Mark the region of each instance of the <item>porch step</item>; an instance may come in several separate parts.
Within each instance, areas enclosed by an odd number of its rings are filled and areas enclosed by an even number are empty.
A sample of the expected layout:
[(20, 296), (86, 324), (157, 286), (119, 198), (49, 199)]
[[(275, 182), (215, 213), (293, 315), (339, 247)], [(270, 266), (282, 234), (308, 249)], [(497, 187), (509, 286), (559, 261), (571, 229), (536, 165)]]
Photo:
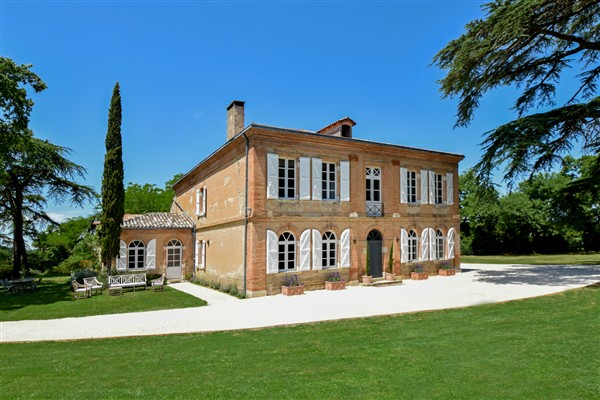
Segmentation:
[(402, 280), (386, 280), (382, 278), (380, 278), (376, 280), (373, 280), (373, 282), (369, 284), (360, 284), (363, 286), (380, 287), (385, 286), (400, 285), (402, 284)]

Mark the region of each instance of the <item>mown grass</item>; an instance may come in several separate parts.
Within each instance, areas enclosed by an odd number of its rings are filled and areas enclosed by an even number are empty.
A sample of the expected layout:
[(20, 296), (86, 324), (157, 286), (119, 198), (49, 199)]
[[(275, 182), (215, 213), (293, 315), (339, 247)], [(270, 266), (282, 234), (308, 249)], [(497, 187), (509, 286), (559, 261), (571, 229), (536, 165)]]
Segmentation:
[(80, 341), (0, 345), (1, 354), (0, 377), (3, 399), (32, 398), (57, 398), (120, 399), (125, 398), (254, 399), (258, 398), (325, 399), (337, 398), (366, 399), (590, 399), (600, 397), (600, 358), (597, 351), (600, 338), (600, 285), (549, 296), (519, 301), (461, 309), (232, 332)]
[(461, 256), (461, 262), (464, 263), (501, 264), (520, 264), (543, 265), (572, 265), (576, 264), (583, 265), (600, 265), (600, 253), (595, 252), (593, 253), (559, 254), (553, 255), (541, 255), (537, 254), (531, 255), (501, 255), (479, 256)]
[(201, 306), (206, 305), (205, 301), (176, 290), (167, 287), (164, 292), (154, 292), (150, 290), (138, 290), (134, 292), (128, 290), (121, 296), (108, 296), (107, 290), (100, 294), (87, 298), (75, 300), (68, 284), (68, 277), (64, 276), (45, 277), (35, 292), (0, 295), (0, 321), (8, 321), (72, 317), (157, 310)]

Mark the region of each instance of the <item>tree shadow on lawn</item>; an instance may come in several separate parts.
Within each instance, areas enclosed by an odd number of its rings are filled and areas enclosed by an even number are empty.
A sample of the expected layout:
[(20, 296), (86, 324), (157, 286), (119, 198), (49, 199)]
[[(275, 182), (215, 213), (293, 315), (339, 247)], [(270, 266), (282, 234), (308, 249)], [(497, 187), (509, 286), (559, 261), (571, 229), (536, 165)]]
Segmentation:
[(71, 301), (73, 298), (73, 294), (66, 281), (62, 282), (58, 282), (49, 280), (42, 280), (42, 281), (36, 290), (32, 292), (19, 293), (15, 293), (0, 295), (0, 311), (10, 311), (33, 305), (44, 305), (58, 302)]
[(600, 281), (600, 265), (516, 265), (508, 268), (495, 270), (476, 270), (476, 275), (475, 280), (483, 282), (501, 285), (507, 284), (520, 285), (537, 285), (554, 286), (577, 285), (587, 285)]

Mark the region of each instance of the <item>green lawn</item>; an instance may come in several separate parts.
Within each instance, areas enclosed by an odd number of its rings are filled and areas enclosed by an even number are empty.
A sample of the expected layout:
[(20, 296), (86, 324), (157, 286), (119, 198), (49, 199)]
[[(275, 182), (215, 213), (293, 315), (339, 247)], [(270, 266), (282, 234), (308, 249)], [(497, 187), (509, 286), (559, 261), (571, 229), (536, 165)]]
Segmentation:
[(468, 263), (501, 264), (521, 264), (544, 265), (571, 264), (600, 265), (600, 253), (594, 253), (580, 254), (582, 253), (572, 254), (544, 255), (523, 255), (519, 256), (507, 255), (479, 256), (461, 256), (461, 263)]
[(3, 399), (23, 398), (106, 399), (141, 398), (239, 399), (274, 398), (311, 399), (315, 398), (398, 399), (600, 399), (600, 358), (597, 351), (600, 338), (600, 285), (555, 295), (519, 301), (460, 309), (243, 331), (133, 338), (22, 344), (1, 344), (0, 380)]
[(143, 311), (202, 306), (207, 305), (205, 301), (176, 290), (167, 287), (164, 292), (155, 292), (148, 290), (127, 291), (121, 296), (108, 296), (107, 291), (89, 298), (74, 300), (73, 293), (67, 283), (69, 278), (67, 276), (43, 278), (42, 282), (35, 292), (19, 294), (0, 295), (0, 321), (6, 321), (59, 318)]

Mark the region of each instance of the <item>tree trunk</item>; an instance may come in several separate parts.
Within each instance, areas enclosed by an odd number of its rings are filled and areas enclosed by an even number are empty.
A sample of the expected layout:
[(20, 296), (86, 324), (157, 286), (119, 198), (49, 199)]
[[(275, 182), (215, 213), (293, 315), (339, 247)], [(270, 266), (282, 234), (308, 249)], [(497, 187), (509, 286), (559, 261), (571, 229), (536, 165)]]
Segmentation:
[(21, 267), (23, 265), (27, 272), (28, 268), (24, 236), (23, 201), (23, 196), (20, 190), (17, 190), (15, 194), (14, 203), (12, 204), (13, 224), (13, 269), (12, 274), (14, 278), (20, 277)]

